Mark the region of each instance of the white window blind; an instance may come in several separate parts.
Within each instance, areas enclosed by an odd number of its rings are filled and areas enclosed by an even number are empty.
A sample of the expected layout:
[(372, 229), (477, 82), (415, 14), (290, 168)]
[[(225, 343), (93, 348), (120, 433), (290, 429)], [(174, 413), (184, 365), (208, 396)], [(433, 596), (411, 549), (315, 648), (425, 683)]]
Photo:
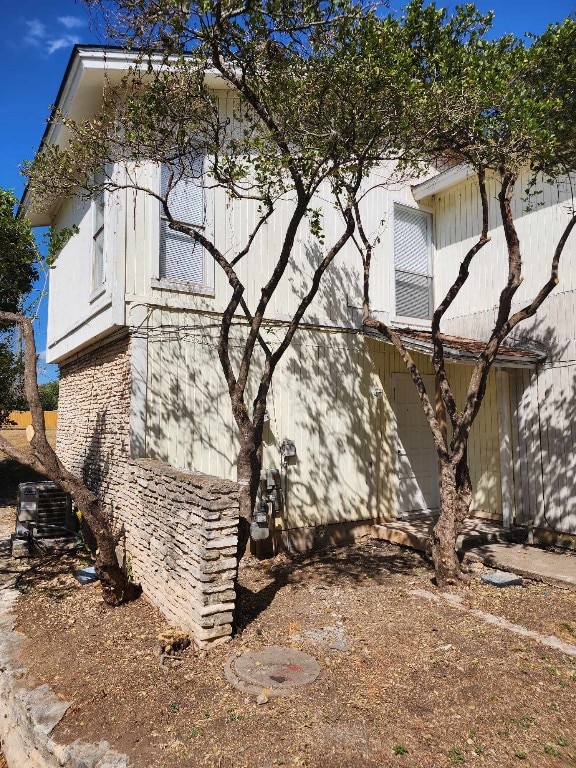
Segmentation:
[(396, 315), (425, 319), (429, 319), (432, 314), (432, 277), (430, 273), (431, 240), (430, 235), (431, 216), (424, 212), (396, 205), (394, 212), (394, 254)]
[[(205, 250), (189, 236), (170, 229), (167, 221), (161, 214), (160, 231), (160, 278), (186, 281), (198, 284), (206, 284)], [(202, 185), (202, 159), (200, 156), (194, 164), (192, 175), (178, 180), (172, 187), (168, 196), (168, 205), (173, 218), (199, 228), (204, 227), (205, 217), (205, 208), (204, 191)], [(161, 194), (166, 195), (170, 172), (166, 166), (161, 167)]]

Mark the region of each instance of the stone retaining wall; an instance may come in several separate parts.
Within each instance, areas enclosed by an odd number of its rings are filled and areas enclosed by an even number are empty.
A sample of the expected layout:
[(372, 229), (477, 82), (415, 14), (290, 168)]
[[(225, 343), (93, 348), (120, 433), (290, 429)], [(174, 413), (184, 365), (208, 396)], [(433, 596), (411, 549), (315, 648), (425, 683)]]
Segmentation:
[(122, 505), (122, 518), (126, 520), (128, 563), (132, 567), (135, 579), (141, 582), (144, 590), (167, 618), (193, 634), (197, 644), (201, 646), (228, 639), (231, 634), (235, 593), (237, 527), (238, 523), (238, 486), (234, 483), (198, 473), (181, 472), (159, 461), (141, 459), (129, 463), (130, 473), (128, 484), (118, 496), (126, 501)]
[(115, 527), (124, 527), (126, 564), (132, 571), (134, 579), (142, 584), (144, 592), (168, 619), (192, 634), (199, 647), (226, 640), (231, 635), (236, 567), (235, 554), (238, 518), (238, 486), (233, 482), (197, 473), (180, 471), (162, 462), (145, 459), (131, 459), (129, 454), (131, 353), (129, 336), (123, 335), (93, 349), (61, 366), (61, 374), (57, 450), (62, 461), (100, 495), (109, 508)]

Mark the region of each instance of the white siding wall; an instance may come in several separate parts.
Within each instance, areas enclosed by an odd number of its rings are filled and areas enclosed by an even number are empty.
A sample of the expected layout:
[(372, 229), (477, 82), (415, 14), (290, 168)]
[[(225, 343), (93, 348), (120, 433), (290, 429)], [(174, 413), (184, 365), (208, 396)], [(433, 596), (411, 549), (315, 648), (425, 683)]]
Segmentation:
[[(215, 288), (212, 296), (185, 290), (175, 291), (170, 285), (149, 281), (158, 276), (159, 206), (155, 199), (142, 193), (127, 192), (127, 242), (126, 291), (128, 300), (173, 308), (217, 312), (223, 311), (230, 295), (227, 278), (218, 265), (214, 266)], [(269, 320), (286, 320), (294, 314), (301, 299), (309, 289), (313, 272), (327, 250), (342, 234), (344, 226), (341, 216), (328, 201), (328, 189), (323, 189), (316, 202), (323, 212), (324, 246), (309, 234), (307, 220), (299, 228), (289, 266), (267, 310)], [(306, 314), (306, 320), (345, 327), (355, 323), (362, 303), (362, 272), (360, 256), (351, 242), (337, 257), (324, 276), (318, 295)], [(380, 176), (375, 175), (370, 182), (376, 187), (365, 197), (363, 214), (366, 230), (377, 243), (374, 255), (372, 275), (372, 302), (374, 310), (389, 318), (391, 314), (391, 263), (392, 241), (388, 225), (394, 199), (410, 204), (411, 192), (406, 187), (401, 191), (387, 191), (377, 186)], [(259, 218), (257, 203), (240, 200), (231, 201), (221, 189), (208, 190), (206, 205), (206, 234), (230, 260), (243, 247)], [(250, 251), (237, 266), (238, 275), (246, 287), (245, 296), (249, 307), (255, 307), (262, 287), (269, 278), (277, 261), (293, 205), (289, 199), (279, 202), (276, 211), (257, 236)], [(143, 179), (152, 185), (157, 184), (157, 171), (149, 168)]]
[[(569, 205), (571, 200), (567, 183), (558, 188), (547, 184), (541, 184), (542, 195), (535, 198), (543, 204), (528, 213), (522, 198), (528, 179), (523, 177), (517, 182), (513, 208), (522, 250), (524, 280), (515, 299), (520, 305), (532, 299), (549, 276), (552, 256), (557, 242), (569, 219)], [(481, 227), (481, 210), (476, 181), (471, 179), (434, 196), (435, 284), (437, 302), (443, 297), (456, 276), (461, 261), (467, 251), (478, 239)], [(490, 204), (490, 241), (477, 255), (472, 263), (469, 280), (446, 315), (446, 320), (483, 311), (497, 304), (499, 295), (507, 279), (507, 254), (504, 235), (499, 218), (496, 181), (490, 181), (488, 192)], [(576, 289), (576, 236), (572, 235), (562, 256), (559, 291), (570, 291)]]
[[(214, 290), (205, 294), (175, 288), (158, 280), (159, 238), (159, 203), (153, 197), (142, 192), (126, 190), (115, 195), (108, 205), (108, 239), (109, 279), (105, 296), (90, 301), (92, 219), (89, 204), (80, 200), (66, 202), (54, 220), (57, 227), (79, 224), (82, 233), (72, 239), (60, 256), (52, 281), (50, 308), (50, 330), (51, 360), (61, 359), (117, 323), (125, 322), (122, 312), (116, 305), (116, 297), (124, 292), (128, 304), (147, 304), (159, 307), (221, 313), (231, 295), (227, 280), (220, 267), (214, 266)], [(362, 202), (365, 231), (376, 244), (373, 260), (371, 296), (373, 309), (387, 321), (393, 314), (391, 218), (395, 201), (415, 206), (408, 183), (395, 177), (393, 165), (375, 170), (365, 187), (371, 189)], [(307, 220), (299, 228), (290, 264), (267, 310), (267, 319), (284, 320), (292, 316), (309, 287), (314, 270), (326, 251), (342, 234), (344, 225), (341, 215), (331, 203), (329, 189), (323, 186), (314, 204), (321, 209), (325, 242), (323, 246), (310, 234)], [(350, 241), (326, 273), (318, 295), (305, 316), (310, 322), (349, 327), (357, 324), (362, 301), (362, 275), (360, 255)], [(206, 195), (206, 234), (228, 258), (232, 258), (246, 243), (258, 220), (258, 204), (252, 201), (231, 200), (222, 189), (209, 189)], [(249, 253), (237, 267), (239, 277), (246, 286), (245, 297), (249, 306), (254, 307), (259, 299), (261, 289), (276, 264), (293, 205), (289, 198), (278, 203), (276, 212), (259, 233)], [(158, 168), (142, 165), (128, 170), (132, 179), (151, 189), (159, 187)], [(222, 114), (234, 124), (233, 98), (223, 95), (221, 101)]]
[[(495, 372), (489, 375), (484, 401), (472, 428), (468, 450), (468, 456), (473, 487), (473, 496), (472, 509), (488, 511), (501, 514), (502, 506), (499, 427), (498, 422), (498, 393)], [(447, 371), (459, 408), (463, 408), (473, 367), (466, 365), (454, 364), (447, 366)]]
[(47, 347), (47, 362), (57, 362), (66, 355), (105, 334), (124, 322), (124, 206), (120, 204), (124, 194), (109, 195), (106, 204), (105, 244), (106, 280), (102, 290), (93, 291), (92, 274), (93, 219), (91, 202), (82, 198), (66, 201), (59, 210), (54, 223), (56, 230), (74, 225), (79, 226), (79, 233), (71, 237), (57, 258), (54, 268), (50, 272)]
[[(142, 193), (128, 192), (126, 201), (127, 233), (126, 293), (129, 301), (148, 303), (164, 307), (220, 312), (224, 309), (230, 295), (227, 278), (219, 267), (215, 266), (215, 289), (212, 297), (150, 283), (150, 277), (158, 277), (159, 205), (155, 199)], [(366, 186), (370, 191), (363, 200), (362, 207), (365, 231), (376, 244), (373, 260), (371, 294), (373, 309), (388, 318), (391, 314), (392, 238), (390, 225), (394, 201), (415, 206), (407, 179), (400, 179), (391, 165), (374, 171)], [(326, 251), (340, 236), (344, 229), (343, 218), (330, 201), (329, 190), (326, 185), (320, 190), (314, 205), (321, 209), (325, 242), (322, 246), (309, 232), (307, 220), (299, 228), (290, 264), (267, 310), (268, 319), (285, 319), (293, 315), (302, 297), (308, 290), (313, 272)], [(356, 323), (362, 302), (362, 272), (360, 256), (351, 241), (329, 268), (317, 297), (306, 316), (309, 321), (346, 326)], [(206, 191), (206, 234), (229, 259), (244, 247), (260, 216), (256, 201), (231, 200), (221, 188)], [(249, 253), (237, 266), (239, 277), (246, 286), (245, 297), (249, 307), (255, 307), (262, 287), (274, 269), (294, 205), (289, 198), (277, 204), (276, 212), (258, 234)], [(235, 126), (234, 101), (230, 94), (219, 97), (223, 116)], [(156, 168), (142, 168), (140, 172), (142, 181), (153, 188), (159, 185)]]
[[(512, 371), (510, 392), (512, 417), (515, 502), (517, 519), (534, 522), (536, 526), (568, 533), (576, 534), (576, 506), (573, 500), (573, 489), (576, 483), (576, 431), (574, 427), (576, 394), (576, 237), (573, 233), (568, 241), (561, 260), (559, 285), (534, 318), (516, 328), (513, 337), (539, 342), (547, 351), (547, 360), (537, 373), (523, 370)], [(443, 327), (447, 332), (486, 339), (495, 320), (498, 295), (506, 280), (506, 252), (502, 229), (496, 216), (496, 189), (493, 183), (490, 188), (492, 240), (476, 257), (467, 286), (452, 307)], [(531, 299), (549, 276), (551, 257), (559, 237), (568, 220), (568, 186), (558, 188), (544, 184), (541, 205), (529, 213), (523, 212), (521, 200), (515, 201), (515, 213), (523, 254), (524, 281), (514, 301), (513, 310), (519, 309)], [(436, 279), (437, 301), (453, 279), (462, 257), (478, 236), (480, 228), (480, 209), (475, 182), (469, 181), (440, 194), (434, 199), (435, 212)], [(523, 178), (518, 184), (518, 197), (526, 184)]]
[[(270, 419), (264, 430), (264, 467), (280, 467), (279, 447), (284, 437), (296, 442), (298, 457), (288, 470), (286, 514), (276, 522), (285, 529), (374, 518), (391, 519), (397, 515), (395, 470), (396, 454), (396, 424), (392, 403), (392, 376), (406, 371), (403, 362), (391, 346), (353, 334), (309, 329), (301, 331), (276, 372), (268, 403)], [(217, 328), (209, 317), (166, 310), (155, 310), (142, 330), (148, 336), (147, 454), (180, 467), (234, 479), (238, 445), (228, 397), (216, 351)], [(495, 414), (495, 382), (491, 379), (485, 408), (472, 435), (470, 455), (475, 492), (474, 507), (500, 513), (498, 431)], [(450, 373), (461, 391), (470, 372), (468, 366), (454, 366)], [(417, 355), (417, 361), (425, 375), (432, 372), (430, 361)], [(268, 342), (277, 343), (284, 329), (268, 329)], [(372, 388), (384, 388), (384, 398), (375, 397)]]

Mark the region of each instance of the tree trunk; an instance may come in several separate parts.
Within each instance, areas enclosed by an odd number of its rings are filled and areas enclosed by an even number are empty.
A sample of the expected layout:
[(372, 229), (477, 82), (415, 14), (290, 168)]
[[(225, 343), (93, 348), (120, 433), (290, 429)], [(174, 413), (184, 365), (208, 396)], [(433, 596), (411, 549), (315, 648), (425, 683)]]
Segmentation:
[(81, 510), (83, 518), (86, 522), (95, 540), (97, 547), (95, 554), (95, 569), (101, 583), (103, 601), (110, 606), (116, 606), (134, 599), (141, 594), (141, 587), (131, 582), (126, 574), (119, 565), (116, 553), (116, 541), (112, 533), (103, 508), (98, 499), (90, 499), (90, 494), (85, 494), (82, 490), (74, 494), (75, 499)]
[(5, 453), (21, 463), (46, 476), (71, 495), (83, 515), (83, 520), (90, 529), (96, 543), (95, 560), (96, 573), (100, 579), (103, 599), (106, 604), (114, 606), (135, 598), (142, 592), (140, 586), (132, 584), (120, 566), (116, 554), (116, 544), (105, 509), (97, 496), (76, 476), (66, 469), (47, 440), (45, 428), (43, 408), (39, 397), (36, 366), (37, 360), (34, 332), (31, 320), (23, 315), (11, 313), (0, 312), (0, 320), (20, 326), (24, 343), (24, 386), (32, 417), (34, 432), (30, 446), (30, 453), (17, 449), (4, 439), (0, 439), (0, 446)]
[(464, 520), (468, 516), (472, 495), (472, 490), (466, 456), (456, 468), (451, 462), (443, 462), (441, 466), (440, 483), (440, 515), (432, 534), (432, 555), (435, 567), (437, 584), (441, 587), (450, 584), (454, 584), (460, 581), (467, 581), (467, 577), (462, 572), (456, 552), (456, 542)]
[(239, 505), (240, 503), (237, 557), (238, 561), (244, 556), (250, 537), (250, 526), (257, 496), (260, 479), (261, 467), (261, 451), (255, 435), (255, 430), (250, 430), (249, 434), (244, 434), (237, 460), (237, 480), (240, 486)]

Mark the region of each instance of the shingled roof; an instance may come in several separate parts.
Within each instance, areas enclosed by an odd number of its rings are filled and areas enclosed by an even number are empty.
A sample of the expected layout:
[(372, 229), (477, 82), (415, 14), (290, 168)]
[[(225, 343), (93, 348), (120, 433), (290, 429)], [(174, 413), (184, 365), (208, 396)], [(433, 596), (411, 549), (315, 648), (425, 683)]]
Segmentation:
[[(494, 364), (504, 367), (531, 367), (546, 360), (546, 352), (538, 345), (525, 341), (520, 344), (503, 344), (500, 348)], [(440, 334), (444, 349), (444, 359), (465, 362), (472, 362), (477, 359), (487, 345), (484, 341), (445, 334)], [(401, 328), (393, 328), (405, 345), (407, 349), (424, 354), (432, 355), (433, 351), (432, 332), (423, 329)], [(387, 337), (375, 330), (366, 328), (362, 331), (365, 336), (376, 338), (387, 343), (391, 343)]]

